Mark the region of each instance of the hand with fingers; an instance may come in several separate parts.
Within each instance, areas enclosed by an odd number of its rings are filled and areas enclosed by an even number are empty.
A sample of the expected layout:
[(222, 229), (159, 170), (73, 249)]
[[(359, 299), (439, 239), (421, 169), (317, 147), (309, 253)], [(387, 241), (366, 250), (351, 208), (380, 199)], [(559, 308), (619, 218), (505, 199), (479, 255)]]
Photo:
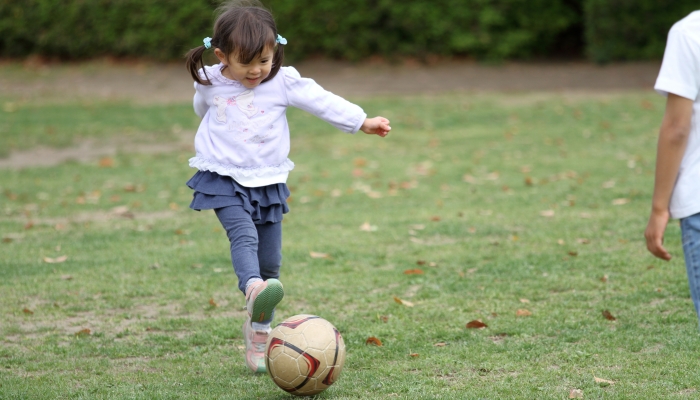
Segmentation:
[(647, 249), (655, 256), (664, 260), (670, 260), (672, 257), (664, 247), (663, 242), (664, 234), (670, 217), (670, 213), (667, 209), (666, 211), (652, 211), (644, 234), (645, 236)]
[(377, 117), (365, 119), (364, 123), (360, 129), (367, 134), (375, 134), (381, 137), (384, 137), (391, 131), (390, 122), (389, 120), (383, 117)]

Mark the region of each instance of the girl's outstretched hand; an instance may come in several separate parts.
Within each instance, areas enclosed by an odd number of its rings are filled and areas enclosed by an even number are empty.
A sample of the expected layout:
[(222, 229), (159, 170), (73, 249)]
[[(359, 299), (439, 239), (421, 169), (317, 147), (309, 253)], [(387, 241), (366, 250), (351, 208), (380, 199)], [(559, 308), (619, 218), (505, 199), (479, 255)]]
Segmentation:
[(367, 118), (364, 122), (360, 129), (367, 134), (375, 134), (384, 137), (390, 132), (391, 128), (389, 124), (390, 122), (389, 120), (383, 117), (375, 117), (373, 118)]

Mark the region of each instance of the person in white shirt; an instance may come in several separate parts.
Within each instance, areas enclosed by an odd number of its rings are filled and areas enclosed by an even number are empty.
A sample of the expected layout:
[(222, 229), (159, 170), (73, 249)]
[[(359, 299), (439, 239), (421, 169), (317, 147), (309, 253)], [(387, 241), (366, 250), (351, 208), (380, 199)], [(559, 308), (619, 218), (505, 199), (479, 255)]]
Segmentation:
[(671, 255), (663, 245), (664, 234), (670, 218), (679, 219), (682, 233), (682, 242), (691, 296), (695, 307), (696, 315), (700, 315), (700, 95), (700, 11), (695, 11), (673, 25), (669, 33), (661, 69), (654, 88), (658, 92), (667, 97), (666, 109), (661, 125), (657, 148), (656, 171), (651, 213), (645, 232), (646, 246), (655, 257), (670, 261)]
[[(264, 350), (275, 308), (284, 296), (283, 287), (279, 280), (281, 263), (282, 217), (289, 210), (286, 201), (290, 193), (286, 185), (287, 176), (295, 165), (288, 157), (290, 146), (290, 135), (285, 112), (291, 106), (302, 109), (349, 133), (363, 132), (384, 137), (390, 132), (389, 120), (382, 117), (368, 118), (361, 108), (327, 91), (310, 79), (302, 78), (294, 68), (282, 66), (286, 41), (278, 32), (272, 15), (257, 2), (230, 2), (221, 7), (211, 38), (205, 38), (203, 45), (190, 50), (186, 56), (186, 64), (195, 82), (194, 111), (202, 120), (195, 136), (195, 157), (190, 159), (189, 165), (199, 170), (187, 183), (194, 191), (191, 209), (213, 209), (228, 234), (233, 267), (239, 281), (238, 288), (245, 294), (248, 317), (243, 326), (243, 334), (246, 344), (246, 363), (253, 372), (265, 372)], [(221, 63), (211, 66), (204, 66), (203, 56), (210, 48)]]

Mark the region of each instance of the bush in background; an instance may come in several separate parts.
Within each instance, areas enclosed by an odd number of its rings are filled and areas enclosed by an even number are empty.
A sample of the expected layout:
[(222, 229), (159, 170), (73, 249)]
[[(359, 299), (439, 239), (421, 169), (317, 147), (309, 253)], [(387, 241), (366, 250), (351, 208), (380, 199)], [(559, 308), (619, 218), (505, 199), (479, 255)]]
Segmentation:
[[(275, 16), (280, 32), (289, 39), (288, 59), (295, 60), (315, 55), (351, 60), (358, 60), (377, 55), (387, 58), (410, 57), (424, 58), (429, 55), (466, 56), (484, 60), (525, 59), (537, 56), (579, 56), (584, 54), (600, 63), (614, 60), (659, 58), (663, 52), (667, 32), (671, 25), (697, 7), (696, 0), (496, 0), (262, 0)], [(220, 4), (218, 0), (0, 0), (0, 57), (23, 57), (34, 54), (63, 59), (81, 59), (106, 56), (148, 58), (159, 60), (179, 60), (188, 49), (200, 45), (203, 37), (211, 35), (214, 9)]]
[(585, 15), (585, 34), (587, 46), (586, 52), (589, 59), (601, 63), (617, 60), (658, 59), (662, 57), (665, 47), (667, 34), (673, 24), (694, 10), (700, 8), (700, 3), (696, 0), (586, 0), (584, 5)]
[[(316, 54), (337, 58), (357, 60), (377, 54), (386, 57), (441, 55), (467, 55), (482, 59), (524, 58), (548, 53), (560, 33), (580, 20), (579, 14), (563, 0), (296, 0), (264, 0), (275, 16), (280, 30), (293, 46), (288, 56), (297, 59)], [(211, 33), (213, 11), (220, 2), (211, 0), (0, 0), (0, 56), (20, 57), (33, 54), (69, 59), (96, 57), (105, 55), (152, 58), (162, 60), (179, 58), (190, 48), (201, 44), (201, 39)]]

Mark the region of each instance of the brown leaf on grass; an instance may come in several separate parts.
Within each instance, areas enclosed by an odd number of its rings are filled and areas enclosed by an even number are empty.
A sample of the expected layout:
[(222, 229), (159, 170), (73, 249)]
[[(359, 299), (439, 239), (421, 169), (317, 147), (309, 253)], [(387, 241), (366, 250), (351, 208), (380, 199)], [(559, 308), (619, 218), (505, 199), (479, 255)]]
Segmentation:
[(445, 347), (447, 344), (444, 342), (439, 342), (432, 345), (435, 347)]
[(382, 346), (382, 344), (381, 340), (376, 337), (372, 336), (367, 338), (365, 344), (367, 345), (371, 345)]
[(404, 271), (403, 273), (407, 275), (416, 275), (423, 274), (424, 272), (423, 270), (415, 268), (416, 269), (409, 269)]
[(594, 381), (599, 384), (603, 384), (612, 385), (616, 383), (613, 381), (597, 377), (594, 376)]
[(394, 301), (399, 304), (409, 307), (414, 307), (414, 303), (411, 302), (406, 300), (403, 300), (395, 296), (394, 297)]
[(528, 177), (525, 177), (525, 185), (527, 186), (531, 186), (533, 185), (533, 181), (531, 177), (530, 176), (526, 176)]
[(481, 329), (486, 328), (489, 326), (488, 325), (479, 320), (472, 320), (467, 323), (466, 326), (467, 329)]
[(74, 335), (78, 337), (83, 336), (87, 336), (91, 334), (91, 330), (89, 328), (85, 328), (75, 333)]
[(585, 238), (577, 238), (576, 241), (581, 244), (589, 244), (590, 242), (590, 240)]
[(522, 298), (518, 300), (522, 303), (530, 303), (530, 300), (523, 298)]
[(433, 216), (429, 219), (432, 219), (430, 220), (436, 222), (441, 220), (441, 217), (439, 216)]
[(30, 229), (34, 227), (34, 223), (30, 221), (31, 222), (29, 222), (24, 225), (24, 229), (26, 230)]
[(583, 391), (580, 389), (571, 389), (570, 393), (569, 394), (569, 399), (583, 399)]
[(516, 316), (521, 317), (525, 317), (533, 315), (531, 314), (533, 313), (526, 309), (518, 309), (516, 312)]
[(27, 308), (25, 308), (21, 311), (26, 314), (33, 315), (34, 313), (33, 311)]
[(419, 260), (415, 263), (418, 265), (425, 265), (426, 263), (426, 261), (424, 260)]
[(218, 307), (218, 305), (214, 300), (213, 298), (210, 298), (209, 301), (210, 306), (214, 308)]
[(389, 316), (383, 315), (379, 316), (378, 315), (378, 319), (384, 323), (387, 323), (389, 319)]
[(62, 263), (64, 262), (69, 258), (65, 255), (54, 258), (46, 257), (42, 258), (44, 262), (52, 264), (57, 263)]
[(356, 167), (363, 167), (367, 165), (367, 160), (363, 158), (359, 157), (361, 158), (356, 158), (353, 162)]
[(577, 256), (578, 254), (578, 252), (574, 251), (568, 251), (568, 254), (571, 256)]
[(358, 228), (362, 231), (369, 232), (375, 231), (378, 229), (377, 226), (370, 225), (370, 223), (369, 222), (365, 222)]
[(73, 279), (72, 275), (61, 275), (61, 277), (59, 277), (63, 280), (71, 280)]
[(310, 253), (311, 258), (320, 259), (329, 259), (331, 258), (329, 254), (325, 253), (310, 251), (309, 255)]
[(414, 358), (415, 358), (419, 357), (419, 353), (410, 353), (409, 355)]
[(602, 314), (606, 319), (611, 321), (615, 321), (616, 319), (611, 313), (609, 310), (604, 310), (603, 309)]
[(630, 201), (629, 199), (625, 198), (617, 198), (619, 199), (614, 199), (612, 202), (613, 205), (624, 205), (629, 203)]
[(606, 283), (608, 281), (608, 277), (609, 276), (605, 275), (600, 278), (601, 282)]
[(104, 168), (110, 168), (114, 167), (114, 162), (113, 158), (109, 157), (102, 157), (99, 161), (99, 167)]
[(555, 215), (555, 211), (553, 210), (545, 210), (540, 212), (540, 215), (544, 217), (552, 217)]

